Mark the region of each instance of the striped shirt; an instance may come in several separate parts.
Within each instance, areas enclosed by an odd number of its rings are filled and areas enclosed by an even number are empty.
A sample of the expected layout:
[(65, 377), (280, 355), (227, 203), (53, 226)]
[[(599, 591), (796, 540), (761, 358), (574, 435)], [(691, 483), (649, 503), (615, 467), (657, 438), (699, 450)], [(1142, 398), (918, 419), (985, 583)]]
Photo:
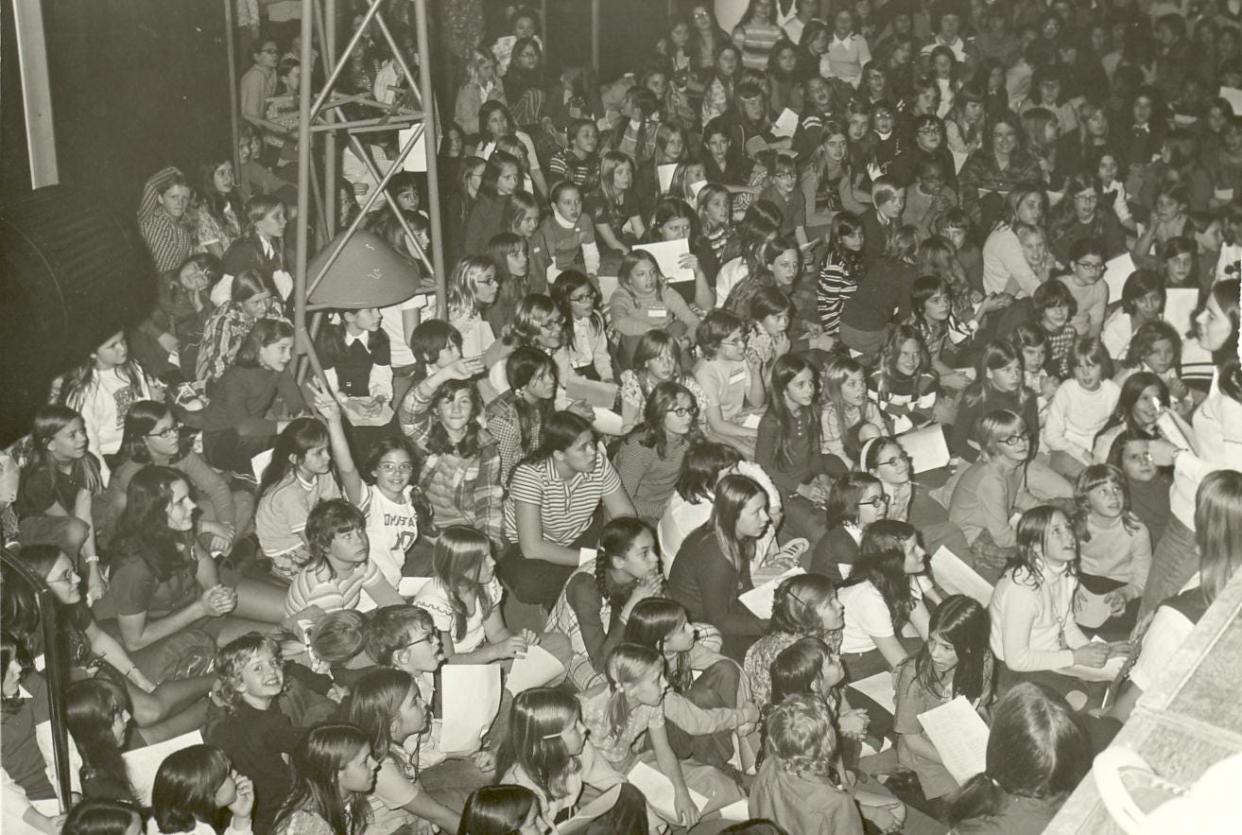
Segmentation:
[(753, 21), (739, 25), (733, 32), (734, 43), (742, 50), (742, 61), (744, 68), (762, 72), (766, 72), (769, 56), (776, 43), (785, 36), (784, 31), (775, 24)]
[(590, 473), (578, 473), (566, 482), (560, 478), (552, 460), (521, 464), (514, 471), (504, 509), (504, 536), (510, 542), (518, 543), (517, 508), (518, 502), (536, 505), (540, 510), (543, 540), (567, 547), (589, 527), (601, 499), (621, 489), (620, 479), (601, 446), (596, 452), (594, 467)]
[(383, 580), (376, 565), (369, 561), (345, 575), (331, 576), (331, 568), (325, 563), (303, 568), (293, 580), (286, 595), (285, 614), (291, 617), (311, 606), (316, 606), (325, 613), (358, 607), (364, 587)]

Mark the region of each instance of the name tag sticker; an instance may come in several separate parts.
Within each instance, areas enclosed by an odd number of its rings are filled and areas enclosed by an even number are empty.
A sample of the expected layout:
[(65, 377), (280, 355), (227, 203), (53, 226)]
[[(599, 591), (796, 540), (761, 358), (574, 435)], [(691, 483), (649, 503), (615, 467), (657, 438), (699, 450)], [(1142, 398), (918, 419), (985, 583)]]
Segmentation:
[(744, 382), (746, 378), (746, 374), (745, 370), (739, 370), (730, 375), (727, 382), (732, 385), (733, 384)]
[(647, 314), (649, 318), (665, 318), (668, 314), (667, 309), (663, 307), (654, 307), (648, 309)]

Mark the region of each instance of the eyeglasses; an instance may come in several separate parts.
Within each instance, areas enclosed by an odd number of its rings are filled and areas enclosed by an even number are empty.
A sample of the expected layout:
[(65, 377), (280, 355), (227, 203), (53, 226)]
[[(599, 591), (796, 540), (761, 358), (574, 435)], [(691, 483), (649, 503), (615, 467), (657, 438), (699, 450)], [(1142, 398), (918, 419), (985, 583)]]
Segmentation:
[(569, 297), (569, 301), (577, 303), (594, 303), (594, 294), (590, 292), (586, 292), (573, 295)]
[(266, 48), (261, 50), (261, 53), (266, 54), (279, 54), (279, 50), (274, 48)]
[(907, 458), (905, 454), (896, 455), (888, 459), (877, 462), (877, 466), (894, 466), (901, 462), (907, 462)]
[(560, 331), (564, 326), (564, 322), (563, 318), (554, 318), (556, 319), (551, 319), (543, 323), (542, 328), (548, 331)]
[(693, 407), (678, 406), (669, 410), (670, 413), (683, 418), (688, 416), (693, 417), (697, 417), (699, 414), (699, 410), (697, 406)]
[(498, 282), (493, 276), (488, 278), (478, 279), (476, 283), (480, 285), (496, 286)]
[(1025, 434), (1017, 434), (998, 439), (998, 443), (1012, 448), (1021, 446), (1029, 443), (1029, 437)]
[(385, 462), (377, 465), (377, 469), (381, 472), (388, 474), (398, 473), (399, 474), (406, 474), (412, 472), (414, 468), (411, 463), (394, 464), (394, 463)]
[(179, 423), (175, 423), (165, 429), (158, 432), (147, 433), (145, 437), (157, 437), (167, 441), (179, 436), (180, 428)]
[(429, 643), (434, 639), (431, 633), (417, 640), (411, 642), (400, 648), (402, 649), (408, 649), (423, 643)]
[(726, 345), (736, 347), (744, 347), (744, 341), (740, 339), (727, 339), (720, 342), (722, 346)]
[(880, 494), (880, 495), (868, 501), (861, 501), (857, 503), (858, 507), (868, 506), (873, 508), (887, 506), (890, 502), (890, 497), (886, 494)]
[(1078, 261), (1074, 263), (1083, 270), (1094, 272), (1098, 272), (1103, 270), (1105, 266), (1103, 262), (1090, 262)]

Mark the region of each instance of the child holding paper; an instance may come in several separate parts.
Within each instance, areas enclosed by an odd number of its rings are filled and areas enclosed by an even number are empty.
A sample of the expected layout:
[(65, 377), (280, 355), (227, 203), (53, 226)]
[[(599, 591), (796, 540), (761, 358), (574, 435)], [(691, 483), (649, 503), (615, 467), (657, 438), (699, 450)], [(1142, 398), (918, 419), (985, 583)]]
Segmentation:
[(1078, 596), (1082, 598), (1102, 598), (1109, 611), (1109, 620), (1124, 616), (1130, 603), (1141, 598), (1151, 564), (1152, 542), (1146, 525), (1131, 510), (1123, 474), (1109, 464), (1094, 464), (1084, 469), (1079, 477), (1076, 488), (1077, 513), (1075, 521), (1081, 546), (1081, 554)]
[(569, 655), (565, 637), (554, 632), (542, 636), (526, 628), (516, 635), (506, 626), (500, 606), (503, 590), (495, 576), (490, 543), (486, 536), (471, 527), (456, 525), (442, 531), (436, 542), (433, 560), (433, 577), (415, 596), (413, 604), (431, 613), (449, 664), (483, 664), (523, 657), (528, 647), (542, 645), (554, 654), (567, 659)]
[(530, 269), (533, 276), (543, 277), (576, 267), (583, 267), (586, 273), (593, 276), (599, 272), (600, 254), (596, 242), (595, 228), (590, 215), (584, 213), (582, 195), (579, 187), (568, 181), (562, 181), (553, 187), (550, 197), (552, 214), (543, 221), (530, 240)]
[(666, 281), (654, 256), (644, 250), (633, 250), (622, 259), (618, 275), (619, 285), (609, 300), (613, 326), (622, 337), (638, 337), (653, 329), (664, 329), (688, 343), (692, 341), (700, 321), (681, 295), (667, 286)]
[(394, 833), (406, 826), (418, 826), (424, 820), (450, 832), (458, 830), (459, 812), (449, 808), (428, 793), (419, 780), (417, 764), (403, 746), (408, 738), (427, 729), (429, 718), (429, 710), (414, 679), (408, 673), (392, 669), (376, 670), (361, 678), (342, 707), (347, 721), (360, 729), (368, 736), (380, 766), (370, 801), (372, 820), (367, 832)]
[[(660, 812), (675, 815), (675, 821), (683, 826), (692, 826), (704, 815), (739, 800), (742, 796), (736, 785), (717, 769), (691, 760), (680, 761), (670, 744), (666, 724), (665, 700), (669, 688), (662, 654), (646, 647), (623, 643), (613, 650), (606, 663), (607, 683), (579, 695), (583, 721), (590, 734), (590, 743), (601, 757), (620, 773), (627, 774), (639, 763), (657, 763), (660, 772), (672, 783), (674, 807)], [(702, 711), (705, 722), (699, 731), (707, 733), (734, 728), (756, 721), (758, 712), (751, 706), (745, 709), (718, 708)], [(691, 790), (703, 795), (707, 803), (700, 809), (691, 797)]]
[(941, 809), (940, 798), (960, 787), (942, 764), (940, 754), (925, 734), (918, 720), (918, 715), (964, 695), (978, 711), (985, 711), (993, 698), (995, 667), (994, 658), (988, 646), (990, 626), (987, 611), (975, 600), (962, 594), (946, 597), (931, 619), (928, 640), (918, 654), (899, 665), (896, 671), (894, 728), (898, 735), (897, 751), (900, 763), (916, 773), (923, 798), (931, 803), (928, 810), (934, 814)]
[(549, 689), (532, 689), (515, 696), (509, 734), (501, 748), (497, 771), (502, 782), (525, 788), (534, 793), (537, 821), (543, 829), (554, 831), (557, 821), (574, 813), (588, 788), (590, 798), (619, 786), (620, 793), (614, 806), (593, 821), (591, 831), (646, 833), (648, 829), (646, 804), (642, 795), (587, 741), (587, 728), (582, 719), (582, 708), (572, 695)]

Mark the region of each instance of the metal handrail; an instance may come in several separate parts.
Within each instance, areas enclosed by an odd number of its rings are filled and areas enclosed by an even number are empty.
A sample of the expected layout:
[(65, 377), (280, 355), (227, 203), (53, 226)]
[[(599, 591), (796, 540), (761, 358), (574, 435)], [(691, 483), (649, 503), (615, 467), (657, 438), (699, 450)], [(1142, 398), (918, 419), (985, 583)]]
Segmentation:
[(54, 763), (62, 810), (67, 809), (71, 790), (68, 731), (65, 719), (64, 693), (68, 683), (69, 659), (62, 656), (63, 644), (58, 638), (56, 613), (59, 603), (43, 579), (6, 548), (0, 547), (0, 562), (11, 569), (14, 575), (34, 591), (43, 634), (45, 668), (44, 673), (47, 685)]

